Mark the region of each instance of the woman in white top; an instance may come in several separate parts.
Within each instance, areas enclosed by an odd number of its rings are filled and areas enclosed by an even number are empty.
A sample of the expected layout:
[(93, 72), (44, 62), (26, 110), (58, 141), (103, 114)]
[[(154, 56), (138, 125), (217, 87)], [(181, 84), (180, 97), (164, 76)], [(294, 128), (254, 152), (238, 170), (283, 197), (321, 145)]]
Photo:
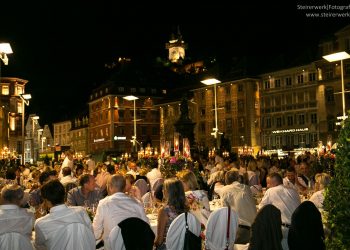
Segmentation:
[(310, 198), (309, 201), (313, 202), (318, 209), (323, 209), (324, 194), (325, 186), (326, 188), (329, 184), (331, 180), (331, 178), (329, 174), (325, 173), (319, 173), (315, 175), (315, 191)]
[(177, 174), (178, 178), (180, 179), (183, 184), (185, 193), (189, 207), (192, 213), (196, 216), (199, 221), (205, 225), (207, 221), (210, 214), (210, 209), (209, 200), (207, 194), (204, 190), (198, 190), (199, 188), (196, 176), (192, 171), (188, 170), (183, 170)]

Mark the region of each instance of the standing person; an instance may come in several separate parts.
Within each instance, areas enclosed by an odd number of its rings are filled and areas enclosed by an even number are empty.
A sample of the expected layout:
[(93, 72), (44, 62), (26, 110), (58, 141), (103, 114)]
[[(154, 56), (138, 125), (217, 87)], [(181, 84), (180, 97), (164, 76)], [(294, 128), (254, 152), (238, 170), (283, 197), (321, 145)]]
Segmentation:
[(92, 158), (90, 154), (88, 155), (87, 156), (86, 165), (88, 166), (88, 170), (90, 174), (93, 174), (93, 170), (96, 168), (96, 164), (94, 160)]
[(165, 205), (159, 209), (158, 216), (157, 235), (155, 241), (155, 245), (157, 250), (166, 250), (166, 236), (171, 223), (177, 216), (189, 210), (186, 204), (186, 199), (184, 190), (183, 185), (178, 179), (173, 178), (171, 179), (166, 179), (164, 183), (163, 190), (165, 201)]
[(69, 150), (65, 152), (65, 158), (61, 166), (61, 169), (58, 177), (59, 177), (60, 180), (63, 176), (62, 171), (62, 169), (66, 167), (70, 167), (72, 171), (74, 166), (73, 157), (74, 153), (73, 150)]
[[(48, 249), (52, 250), (59, 249), (76, 249), (74, 250), (82, 249), (86, 250), (95, 249), (95, 241), (93, 236), (90, 218), (84, 208), (80, 207), (68, 207), (64, 204), (65, 192), (63, 185), (57, 180), (52, 180), (45, 184), (41, 188), (41, 192), (45, 205), (50, 209), (50, 213), (43, 217), (37, 219), (34, 226), (35, 230), (35, 242), (34, 242), (36, 249)], [(67, 231), (67, 226), (72, 223), (82, 224), (86, 231), (78, 230), (74, 232)], [(91, 231), (90, 237), (87, 233)], [(70, 235), (65, 235), (65, 233)]]
[(291, 225), (289, 229), (288, 238), (288, 244), (290, 250), (307, 250), (311, 249), (324, 250), (325, 246), (324, 239), (325, 239), (323, 226), (321, 216), (321, 214), (313, 203), (309, 201), (305, 201), (299, 205), (299, 206), (293, 213), (291, 221)]
[(149, 221), (145, 213), (143, 206), (139, 202), (125, 194), (126, 179), (122, 175), (116, 174), (110, 177), (107, 182), (107, 190), (109, 195), (100, 201), (93, 222), (93, 228), (96, 240), (97, 239), (103, 238), (105, 244), (107, 244), (109, 239), (109, 235), (112, 229), (116, 226), (122, 221), (126, 219), (131, 217), (135, 217), (141, 219), (149, 224)]
[(9, 232), (17, 232), (28, 237), (30, 240), (34, 223), (34, 214), (23, 208), (19, 208), (24, 195), (23, 189), (17, 184), (12, 185), (6, 185), (1, 191), (0, 219), (0, 235)]

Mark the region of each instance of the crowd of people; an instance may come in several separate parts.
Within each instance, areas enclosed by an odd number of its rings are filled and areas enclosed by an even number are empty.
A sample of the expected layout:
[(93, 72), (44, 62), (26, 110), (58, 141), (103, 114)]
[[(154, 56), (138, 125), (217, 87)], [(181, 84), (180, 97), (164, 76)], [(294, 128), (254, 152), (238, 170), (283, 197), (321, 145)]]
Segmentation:
[[(331, 179), (330, 175), (321, 171), (316, 172), (311, 167), (318, 159), (310, 154), (306, 154), (296, 159), (292, 157), (284, 161), (282, 169), (280, 160), (268, 157), (231, 159), (224, 159), (218, 155), (209, 159), (196, 157), (200, 176), (188, 169), (183, 169), (170, 178), (164, 178), (159, 166), (155, 165), (150, 167), (141, 166), (138, 161), (130, 159), (126, 162), (118, 163), (109, 158), (104, 162), (95, 163), (89, 156), (79, 165), (74, 161), (72, 152), (67, 152), (66, 157), (62, 163), (51, 166), (40, 166), (33, 168), (25, 166), (7, 171), (5, 177), (0, 180), (1, 195), (0, 206), (0, 235), (10, 232), (17, 232), (31, 240), (36, 249), (60, 249), (65, 246), (69, 249), (96, 249), (96, 244), (103, 241), (105, 249), (111, 249), (111, 238), (117, 226), (130, 217), (138, 218), (147, 224), (151, 223), (147, 216), (148, 211), (157, 211), (157, 228), (153, 241), (155, 249), (167, 249), (166, 242), (167, 233), (172, 222), (182, 213), (191, 212), (203, 226), (203, 238), (205, 238), (205, 229), (215, 208), (211, 207), (214, 201), (216, 205), (231, 208), (238, 225), (233, 226), (235, 236), (231, 246), (235, 249), (325, 249), (324, 241), (325, 237), (321, 215), (323, 207), (324, 191)], [(205, 249), (214, 249), (210, 238), (203, 241)], [(225, 233), (226, 227), (218, 228), (216, 231)], [(141, 238), (146, 235), (132, 235)], [(124, 241), (129, 237), (123, 235)]]

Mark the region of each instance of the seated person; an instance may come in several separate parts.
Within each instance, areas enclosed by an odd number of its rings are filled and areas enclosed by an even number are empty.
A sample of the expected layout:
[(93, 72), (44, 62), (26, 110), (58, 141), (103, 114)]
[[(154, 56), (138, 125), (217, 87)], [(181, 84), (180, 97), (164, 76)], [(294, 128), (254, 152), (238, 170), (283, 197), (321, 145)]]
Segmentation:
[[(93, 235), (91, 221), (85, 209), (81, 207), (68, 207), (64, 204), (65, 192), (63, 185), (57, 180), (52, 180), (42, 186), (41, 191), (44, 202), (47, 208), (50, 209), (50, 213), (43, 217), (37, 219), (34, 226), (35, 230), (35, 240), (34, 244), (37, 249), (59, 249), (64, 248), (67, 239), (58, 237), (57, 236), (61, 230), (64, 230), (67, 225), (73, 223), (80, 223), (86, 226), (91, 232), (92, 239)], [(74, 240), (74, 248), (67, 248), (70, 249), (84, 249), (88, 250), (96, 248), (94, 239), (93, 241), (93, 245), (90, 245), (91, 241), (81, 240), (83, 236), (78, 233), (80, 232), (72, 233), (70, 237), (77, 237)]]
[(9, 184), (4, 187), (1, 191), (0, 219), (0, 235), (9, 232), (17, 232), (28, 237), (30, 240), (34, 223), (34, 214), (26, 209), (24, 208), (19, 208), (24, 195), (23, 189), (19, 185), (15, 184)]
[(96, 189), (96, 184), (94, 176), (89, 174), (84, 174), (80, 177), (79, 182), (79, 187), (74, 188), (69, 191), (67, 197), (67, 205), (72, 206), (87, 206), (91, 207), (96, 203), (102, 198), (102, 195), (99, 189)]
[(63, 177), (60, 180), (60, 182), (64, 185), (66, 185), (68, 183), (76, 183), (77, 181), (78, 180), (74, 177), (72, 177), (72, 171), (70, 167), (64, 167), (64, 169), (62, 169), (62, 173)]

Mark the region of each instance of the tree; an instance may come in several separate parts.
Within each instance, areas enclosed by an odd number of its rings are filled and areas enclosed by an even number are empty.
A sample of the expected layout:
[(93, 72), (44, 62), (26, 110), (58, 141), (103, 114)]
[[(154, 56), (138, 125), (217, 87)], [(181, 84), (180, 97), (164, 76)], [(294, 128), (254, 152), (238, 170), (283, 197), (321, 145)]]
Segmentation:
[(324, 203), (324, 208), (327, 213), (327, 225), (331, 233), (326, 240), (327, 249), (350, 249), (350, 206), (350, 120), (348, 119), (345, 123), (339, 134), (337, 150), (336, 149), (335, 172), (331, 182), (326, 191)]

